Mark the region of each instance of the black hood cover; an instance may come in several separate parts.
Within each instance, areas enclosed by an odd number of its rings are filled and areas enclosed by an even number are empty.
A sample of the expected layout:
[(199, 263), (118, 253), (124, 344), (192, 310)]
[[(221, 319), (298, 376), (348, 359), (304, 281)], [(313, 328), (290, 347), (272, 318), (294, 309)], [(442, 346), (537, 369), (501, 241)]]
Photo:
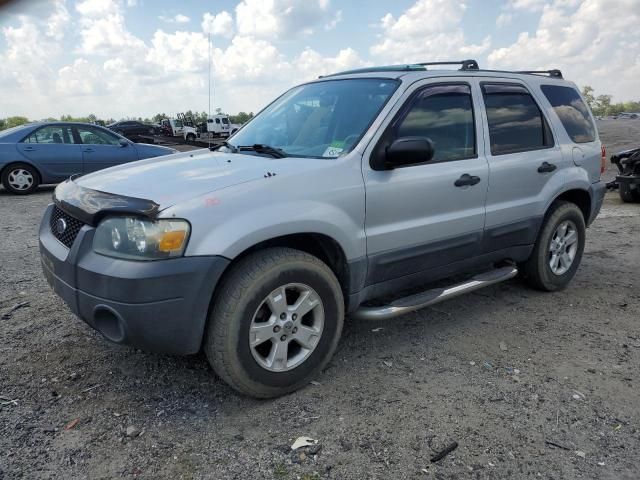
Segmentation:
[(89, 225), (96, 226), (102, 218), (108, 214), (130, 214), (156, 220), (160, 205), (150, 200), (124, 196), (81, 187), (71, 179), (58, 185), (53, 194), (53, 199), (56, 205), (65, 212)]

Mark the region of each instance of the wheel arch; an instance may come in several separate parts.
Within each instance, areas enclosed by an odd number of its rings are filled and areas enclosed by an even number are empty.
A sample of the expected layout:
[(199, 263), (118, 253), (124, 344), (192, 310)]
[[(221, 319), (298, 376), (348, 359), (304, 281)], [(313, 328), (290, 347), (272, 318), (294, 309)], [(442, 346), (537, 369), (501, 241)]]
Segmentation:
[(590, 220), (592, 206), (591, 195), (588, 190), (577, 188), (573, 188), (568, 190), (564, 191), (557, 195), (547, 207), (545, 214), (545, 217), (550, 210), (551, 206), (558, 201), (567, 201), (575, 204), (580, 208), (586, 224)]
[(326, 264), (333, 272), (336, 276), (342, 288), (344, 294), (347, 295), (351, 286), (350, 268), (344, 251), (341, 245), (334, 239), (326, 234), (311, 232), (301, 232), (299, 233), (291, 233), (261, 241), (247, 248), (241, 252), (235, 257), (227, 268), (225, 274), (229, 271), (231, 267), (241, 259), (254, 252), (268, 248), (277, 247), (287, 247), (305, 252), (318, 258)]

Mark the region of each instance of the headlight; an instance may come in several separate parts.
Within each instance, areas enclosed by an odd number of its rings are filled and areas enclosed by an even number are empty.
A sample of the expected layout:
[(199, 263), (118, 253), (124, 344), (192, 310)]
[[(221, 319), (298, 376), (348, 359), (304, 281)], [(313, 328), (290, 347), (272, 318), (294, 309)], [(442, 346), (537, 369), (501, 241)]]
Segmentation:
[(163, 219), (156, 221), (132, 217), (110, 217), (103, 220), (98, 226), (94, 236), (93, 247), (95, 252), (112, 257), (139, 260), (155, 260), (176, 257), (182, 255), (186, 247), (191, 227), (187, 221), (175, 219)]

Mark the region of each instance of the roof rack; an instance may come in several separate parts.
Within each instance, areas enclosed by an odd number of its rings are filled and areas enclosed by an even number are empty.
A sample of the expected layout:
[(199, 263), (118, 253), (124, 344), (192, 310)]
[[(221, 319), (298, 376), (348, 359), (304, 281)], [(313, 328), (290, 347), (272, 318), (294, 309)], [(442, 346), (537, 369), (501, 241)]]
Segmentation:
[(422, 71), (426, 71), (428, 67), (432, 66), (453, 65), (460, 65), (460, 71), (477, 71), (503, 73), (530, 74), (537, 75), (547, 75), (552, 78), (563, 79), (562, 73), (559, 69), (543, 70), (538, 71), (534, 70), (515, 71), (480, 69), (477, 61), (470, 59), (457, 61), (426, 62), (421, 63), (394, 65), (374, 67), (369, 67), (345, 71), (318, 77), (324, 78), (350, 74), (385, 72), (399, 72)]
[(558, 69), (550, 69), (552, 70), (532, 71), (516, 71), (512, 73), (528, 74), (547, 75), (549, 76), (549, 77), (562, 79), (563, 77), (562, 72)]
[(419, 63), (417, 65), (428, 67), (426, 66), (450, 65), (455, 65), (460, 64), (461, 66), (460, 70), (479, 70), (478, 62), (472, 59), (466, 59), (468, 60), (456, 61), (429, 62)]
[(349, 74), (367, 73), (386, 72), (399, 72), (422, 71), (426, 71), (428, 66), (447, 65), (461, 65), (460, 70), (477, 70), (479, 69), (477, 61), (470, 59), (466, 60), (458, 61), (429, 62), (410, 64), (391, 65), (387, 66), (369, 67), (358, 69), (344, 71), (317, 77), (320, 78), (324, 78)]

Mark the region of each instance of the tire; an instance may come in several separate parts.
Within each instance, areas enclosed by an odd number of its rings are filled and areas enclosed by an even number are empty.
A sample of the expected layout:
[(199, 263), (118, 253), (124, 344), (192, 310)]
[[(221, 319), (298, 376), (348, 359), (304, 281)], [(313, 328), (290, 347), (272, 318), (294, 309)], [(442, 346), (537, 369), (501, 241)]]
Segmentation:
[[(272, 398), (292, 392), (308, 384), (329, 362), (338, 344), (344, 321), (344, 302), (340, 284), (330, 268), (314, 256), (289, 248), (269, 248), (252, 254), (239, 261), (227, 275), (215, 296), (205, 335), (204, 350), (214, 371), (235, 390), (255, 398)], [(293, 307), (302, 297), (305, 287), (315, 302), (307, 314), (303, 313), (296, 319)], [(289, 308), (285, 318), (277, 314), (280, 308), (285, 309), (284, 304), (276, 300), (284, 298)], [(250, 339), (257, 340), (250, 332), (259, 330), (263, 341), (250, 346)], [(310, 348), (305, 350), (297, 339), (308, 336), (311, 331), (317, 332), (307, 338)], [(277, 352), (286, 352), (281, 362), (275, 360)], [(284, 295), (278, 295), (282, 286), (287, 286)], [(271, 295), (272, 303), (266, 301)]]
[(29, 194), (36, 190), (41, 181), (41, 178), (37, 170), (31, 165), (24, 163), (16, 163), (8, 166), (3, 170), (1, 180), (3, 185), (6, 190), (14, 194), (23, 195)]
[(196, 136), (192, 134), (188, 134), (186, 138), (186, 142), (189, 143), (195, 144)]
[[(585, 221), (581, 210), (573, 203), (565, 201), (557, 201), (550, 208), (546, 216), (540, 231), (532, 253), (528, 260), (519, 266), (520, 272), (526, 282), (536, 289), (547, 291), (555, 291), (564, 289), (573, 278), (579, 266), (585, 245), (586, 231)], [(562, 234), (560, 226), (567, 225), (565, 231), (566, 237), (564, 242), (558, 243), (555, 239), (560, 239)], [(557, 252), (567, 253), (568, 258), (558, 254), (554, 260), (552, 247)], [(570, 243), (569, 234), (572, 230), (575, 234), (575, 242)], [(557, 259), (555, 272), (550, 263)], [(574, 254), (570, 262), (563, 260), (570, 258)]]
[(640, 190), (637, 188), (632, 190), (630, 184), (625, 182), (619, 182), (619, 194), (622, 201), (626, 203), (640, 202)]

